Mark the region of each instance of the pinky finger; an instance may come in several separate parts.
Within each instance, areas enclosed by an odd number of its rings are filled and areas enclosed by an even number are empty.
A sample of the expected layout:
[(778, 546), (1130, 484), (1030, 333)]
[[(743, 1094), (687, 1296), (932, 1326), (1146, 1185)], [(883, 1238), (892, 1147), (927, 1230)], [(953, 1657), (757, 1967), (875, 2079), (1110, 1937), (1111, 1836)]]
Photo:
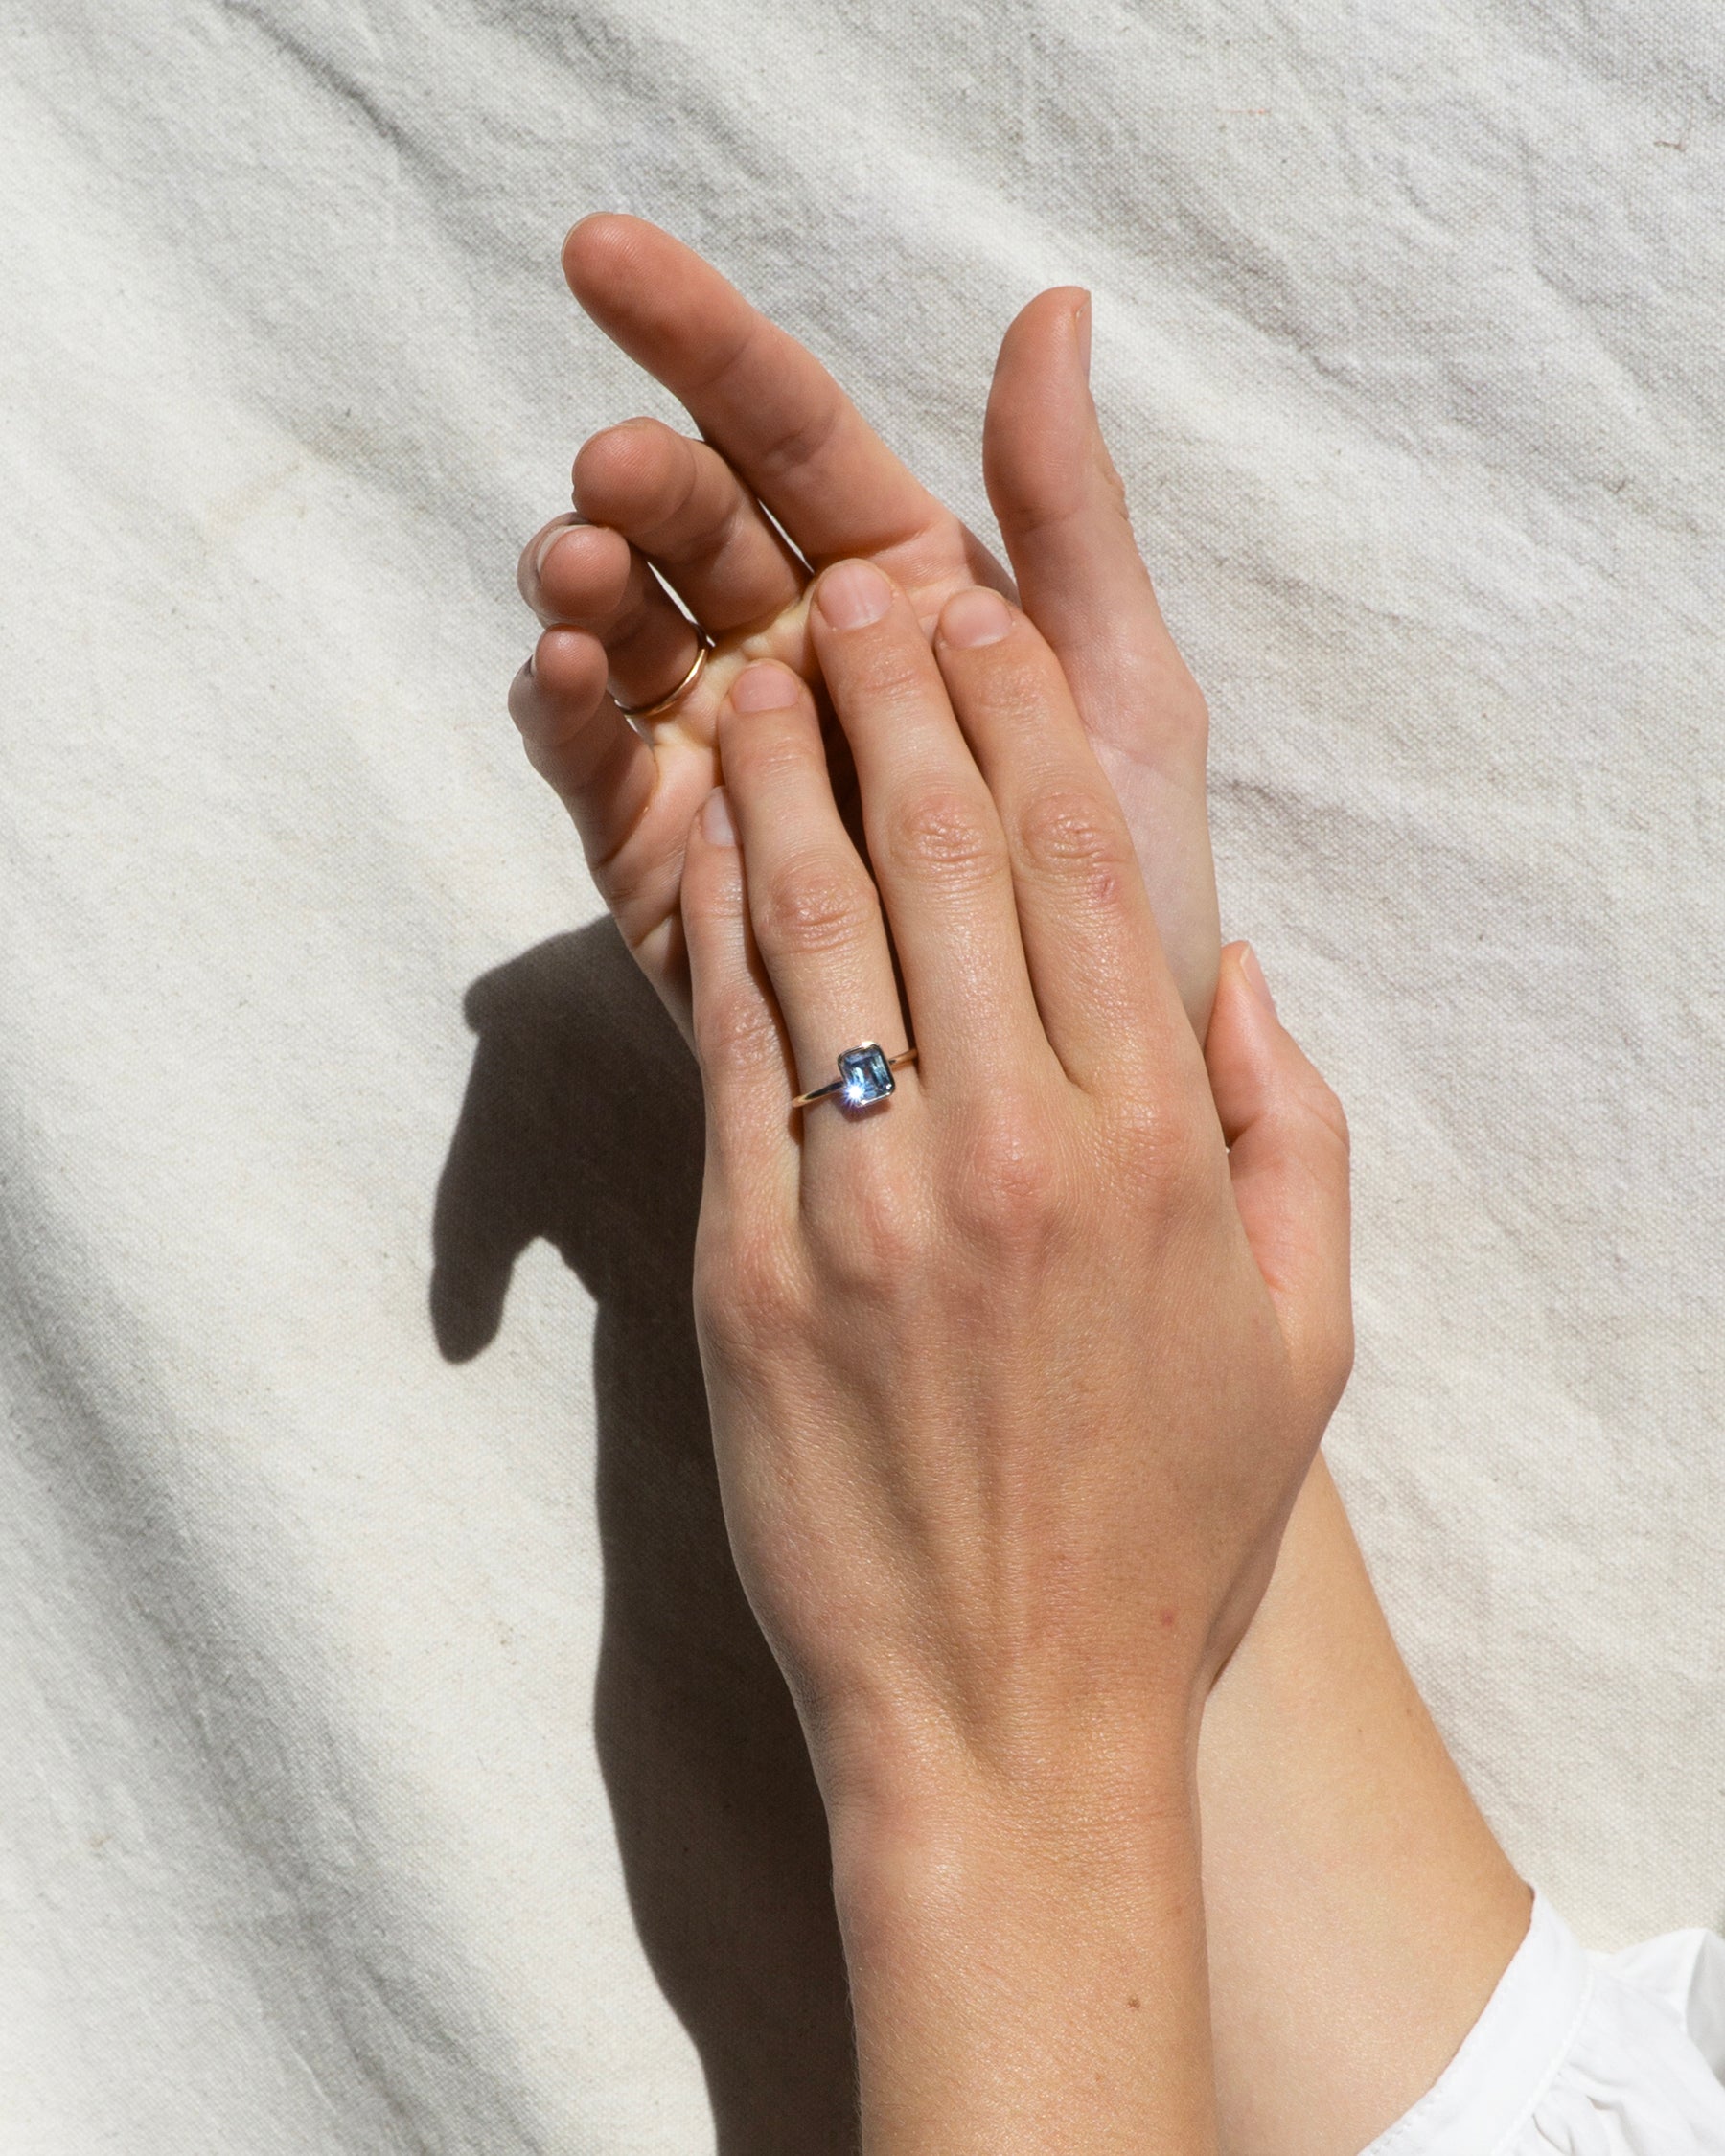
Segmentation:
[(655, 768), (651, 747), (618, 719), (607, 694), (608, 659), (604, 644), (584, 631), (560, 627), (545, 631), (530, 662), (516, 675), (507, 701), (531, 764), (560, 795), (576, 822), (589, 861), (597, 864), (612, 858), (634, 827), (654, 791)]
[(726, 791), (722, 786), (708, 794), (689, 832), (683, 866), (681, 908), (693, 999), (693, 1036), (706, 1101), (708, 1186), (733, 1206), (781, 1204), (787, 1216), (794, 1212), (798, 1157), (790, 1104), (794, 1090), (788, 1041), (749, 927), (743, 860)]

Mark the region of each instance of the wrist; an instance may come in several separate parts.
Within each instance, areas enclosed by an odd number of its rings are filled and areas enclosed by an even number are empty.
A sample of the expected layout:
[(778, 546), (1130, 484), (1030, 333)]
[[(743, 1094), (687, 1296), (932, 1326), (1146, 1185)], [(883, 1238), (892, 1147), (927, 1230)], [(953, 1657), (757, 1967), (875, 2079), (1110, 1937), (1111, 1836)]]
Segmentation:
[(1100, 2152), (1142, 2148), (1177, 2113), (1190, 2132), (1166, 2146), (1208, 2147), (1208, 2028), (1192, 1755), (1185, 1717), (1152, 1735), (1099, 1748), (1087, 1761), (1046, 1756), (1003, 1778), (992, 1764), (939, 1773), (875, 1770), (830, 1792), (835, 1894), (851, 1982), (867, 2156), (1077, 2147)]
[(1051, 1849), (1155, 1829), (1159, 1822), (1186, 1819), (1193, 1800), (1200, 1728), (1208, 1688), (1196, 1684), (1151, 1713), (1137, 1702), (1128, 1710), (979, 1731), (958, 1729), (946, 1717), (881, 1711), (826, 1715), (810, 1745), (835, 1844), (882, 1860), (954, 1840), (980, 1849), (1028, 1834)]
[(1184, 1755), (1162, 1768), (1132, 1776), (1045, 1774), (1003, 1787), (986, 1776), (857, 1791), (828, 1807), (836, 1902), (847, 1943), (874, 1965), (884, 1957), (912, 1959), (932, 1940), (955, 1943), (1056, 1928), (1070, 1942), (1085, 1927), (1107, 1929), (1139, 1899), (1182, 1899), (1197, 1886), (1195, 1763)]

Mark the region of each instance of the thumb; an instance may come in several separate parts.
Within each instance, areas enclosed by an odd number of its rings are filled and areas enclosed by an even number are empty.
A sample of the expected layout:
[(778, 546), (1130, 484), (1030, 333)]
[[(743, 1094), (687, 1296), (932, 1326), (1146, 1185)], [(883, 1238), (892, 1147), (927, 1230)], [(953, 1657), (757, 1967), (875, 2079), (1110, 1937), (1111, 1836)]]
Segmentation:
[(1089, 384), (1090, 299), (1079, 287), (1058, 287), (1039, 295), (1020, 311), (1002, 340), (985, 414), (983, 445), (984, 481), (1017, 576), (1024, 604), (1072, 676), (1093, 682), (1105, 723), (1099, 731), (1137, 750), (1145, 725), (1138, 707), (1179, 706), (1163, 722), (1202, 770), (1205, 724), (1202, 702), (1166, 629), (1130, 523), (1124, 489), (1104, 443)]
[(1353, 1354), (1349, 1262), (1349, 1139), (1342, 1103), (1281, 1024), (1256, 957), (1245, 942), (1224, 948), (1206, 1053), (1213, 1099), (1228, 1145), (1234, 1199), (1252, 1251), (1271, 1294), (1299, 1380), (1326, 1417), (1346, 1385)]
[(1124, 491), (1104, 442), (1088, 381), (1090, 302), (1081, 289), (1061, 287), (1031, 301), (1009, 327), (1000, 352), (984, 423), (984, 478), (1026, 612), (1057, 654), (1090, 739), (1131, 827), (1166, 955), (1199, 1039), (1204, 1039), (1214, 985), (1219, 931), (1205, 789), (1208, 720), (1204, 700), (1168, 633), (1132, 529)]

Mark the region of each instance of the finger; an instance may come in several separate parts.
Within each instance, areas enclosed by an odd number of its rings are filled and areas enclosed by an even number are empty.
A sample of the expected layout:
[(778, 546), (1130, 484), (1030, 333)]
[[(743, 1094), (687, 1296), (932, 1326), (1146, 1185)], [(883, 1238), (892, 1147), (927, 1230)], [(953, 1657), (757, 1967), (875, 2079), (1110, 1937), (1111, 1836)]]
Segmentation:
[(574, 465), (575, 507), (592, 522), (618, 531), (666, 576), (695, 617), (716, 637), (768, 622), (797, 602), (807, 575), (727, 463), (706, 444), (689, 440), (655, 419), (641, 419), (603, 431), (585, 444)]
[(854, 561), (827, 570), (816, 583), (810, 623), (821, 672), (855, 761), (868, 850), (902, 967), (923, 1078), (932, 1096), (949, 1079), (970, 1091), (1010, 1070), (1032, 1078), (1048, 1067), (1049, 1053), (1026, 975), (1004, 837), (988, 791), (955, 720), (934, 658), (906, 599), (877, 567)]
[(686, 1033), (688, 1026), (688, 991), (678, 903), (684, 839), (692, 817), (714, 782), (716, 767), (712, 745), (666, 728), (653, 746), (638, 737), (619, 716), (606, 690), (606, 654), (595, 638), (582, 631), (559, 628), (544, 632), (531, 659), (512, 682), (508, 702), (531, 763), (556, 790), (576, 824), (592, 875), (627, 943)]
[(529, 605), (545, 625), (580, 629), (598, 639), (606, 651), (612, 697), (622, 706), (648, 706), (672, 692), (687, 673), (701, 643), (699, 633), (660, 585), (648, 562), (618, 532), (564, 517), (544, 528), (524, 550), (518, 568), (518, 582)]
[(1131, 526), (1123, 488), (1106, 448), (1089, 388), (1090, 304), (1087, 294), (1070, 287), (1043, 293), (1019, 314), (1002, 342), (984, 424), (984, 477), (1026, 610), (1054, 651), (1134, 837), (1167, 957), (1198, 1036), (1203, 1039), (1215, 984), (1219, 933), (1206, 800), (1207, 714), (1203, 699), (1166, 629)]
[(776, 517), (807, 559), (816, 564), (848, 555), (879, 556), (908, 589), (919, 592), (931, 575), (946, 579), (935, 599), (963, 583), (1006, 583), (999, 564), (885, 446), (814, 356), (750, 306), (715, 269), (666, 233), (638, 218), (608, 214), (583, 219), (564, 241), (564, 267), (571, 290), (601, 330), (680, 400), (703, 433)]
[(1227, 1141), (1235, 1201), (1251, 1248), (1276, 1306), (1292, 1362), (1315, 1411), (1325, 1417), (1341, 1394), (1351, 1365), (1353, 1342), (1349, 1281), (1349, 1164), (1346, 1121), (1338, 1099), (1280, 1023), (1259, 966), (1249, 946), (1235, 943), (1224, 951), (1206, 1054), (1218, 1116)]
[(604, 860), (637, 821), (652, 793), (655, 776), (651, 748), (619, 722), (606, 692), (606, 654), (595, 638), (582, 631), (559, 629), (546, 631), (511, 686), (508, 702), (531, 764), (553, 786), (574, 817), (589, 860)]
[(1087, 1089), (1130, 1078), (1160, 1090), (1166, 1081), (1168, 1051), (1196, 1067), (1190, 1032), (1164, 959), (1125, 819), (1090, 746), (1055, 656), (1031, 624), (994, 591), (978, 587), (946, 602), (932, 648), (955, 713), (994, 801), (1006, 838), (1020, 929), (1034, 995), (1047, 1038), (1069, 1077)]
[[(892, 1056), (903, 1046), (897, 987), (876, 890), (837, 810), (816, 713), (806, 684), (781, 665), (764, 664), (746, 669), (733, 685), (720, 720), (720, 747), (727, 792), (741, 836), (751, 924), (791, 1044), (799, 1093), (834, 1079), (840, 1054), (865, 1042), (877, 1042)], [(833, 1126), (838, 1113), (824, 1102), (808, 1125), (806, 1143)]]
[(796, 1185), (796, 1152), (786, 1106), (791, 1093), (789, 1048), (765, 971), (749, 931), (744, 868), (726, 791), (710, 791), (687, 834), (679, 906), (690, 967), (693, 1041), (702, 1068), (707, 1123), (707, 1175), (734, 1206), (793, 1202)]

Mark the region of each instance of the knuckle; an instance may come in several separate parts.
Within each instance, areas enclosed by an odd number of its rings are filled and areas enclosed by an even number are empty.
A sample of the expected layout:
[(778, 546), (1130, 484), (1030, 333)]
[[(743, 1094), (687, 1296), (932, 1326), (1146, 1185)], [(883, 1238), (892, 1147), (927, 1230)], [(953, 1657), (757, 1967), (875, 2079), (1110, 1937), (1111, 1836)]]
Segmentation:
[(997, 1247), (1044, 1249), (1068, 1213), (1068, 1181), (1043, 1108), (1034, 1098), (1006, 1095), (995, 1098), (972, 1117), (956, 1155), (950, 1202), (960, 1223), (969, 1233)]
[(888, 848), (893, 860), (918, 877), (961, 888), (983, 883), (1006, 872), (1002, 836), (973, 801), (954, 790), (925, 790), (897, 804), (889, 820)]
[(693, 476), (688, 491), (649, 537), (655, 543), (655, 550), (681, 570), (723, 576), (728, 565), (727, 558), (740, 550), (740, 540), (746, 536), (739, 502), (714, 503), (706, 498)]
[[(824, 763), (819, 724), (808, 696), (800, 693), (794, 705), (742, 717), (726, 705), (720, 713), (717, 743), (721, 767), (740, 797), (768, 805), (772, 799), (786, 797), (807, 800), (812, 791), (816, 798)], [(809, 830), (807, 818), (781, 814), (766, 817), (771, 829), (795, 835)], [(727, 652), (724, 679), (725, 692), (742, 668)], [(744, 656), (743, 664), (768, 654), (752, 653)]]
[(795, 1273), (779, 1240), (764, 1228), (737, 1226), (725, 1237), (698, 1238), (693, 1279), (694, 1304), (699, 1329), (706, 1342), (727, 1358), (740, 1358), (760, 1341), (781, 1339), (797, 1318), (800, 1300)]
[(755, 460), (764, 480), (768, 481), (800, 470), (817, 460), (832, 442), (843, 413), (837, 398), (828, 402), (812, 404), (758, 449)]
[(1100, 903), (1115, 897), (1136, 867), (1136, 858), (1121, 817), (1094, 790), (1074, 784), (1046, 789), (1026, 803), (1019, 819), (1019, 842), (1026, 864), (1034, 874), (1083, 886)]
[(1333, 1137), (1345, 1164), (1351, 1158), (1351, 1133), (1346, 1110), (1340, 1097), (1322, 1077), (1313, 1070), (1307, 1095), (1308, 1113)]
[(724, 766), (741, 785), (760, 794), (782, 788), (800, 786), (815, 768), (820, 753), (818, 735), (812, 715), (800, 706), (752, 715), (747, 724), (738, 723), (733, 716), (721, 721), (719, 751)]
[(827, 856), (804, 855), (779, 865), (767, 879), (756, 922), (756, 932), (763, 949), (771, 954), (789, 956), (818, 954), (854, 947), (871, 928), (877, 907), (873, 892), (856, 873)]
[(783, 1065), (783, 1050), (775, 1017), (765, 998), (750, 984), (713, 990), (697, 999), (694, 1015), (695, 1041), (700, 1064), (707, 1070), (748, 1074)]
[(878, 1170), (859, 1178), (840, 1207), (826, 1207), (807, 1224), (810, 1242), (816, 1254), (822, 1284), (844, 1297), (870, 1304), (891, 1303), (915, 1293), (922, 1275), (927, 1226), (926, 1209), (906, 1178)]
[(1164, 1223), (1173, 1223), (1196, 1213), (1212, 1203), (1226, 1169), (1226, 1154), (1217, 1132), (1193, 1115), (1180, 1113), (1168, 1100), (1152, 1095), (1119, 1101), (1111, 1121), (1108, 1146), (1118, 1175), (1132, 1193), (1136, 1204)]
[(1276, 1111), (1284, 1121), (1297, 1127), (1302, 1124), (1320, 1135), (1322, 1143), (1332, 1149), (1345, 1178), (1351, 1158), (1351, 1135), (1347, 1115), (1339, 1095), (1296, 1046), (1290, 1056), (1285, 1048)]
[(751, 558), (761, 531), (751, 504), (740, 492), (732, 479), (729, 498), (704, 521), (699, 534), (689, 541), (685, 557), (691, 566), (702, 568), (716, 578), (733, 577), (740, 583), (754, 569)]
[(679, 562), (703, 552), (704, 531), (709, 519), (703, 516), (701, 495), (701, 470), (690, 443), (667, 429), (658, 466), (649, 486), (643, 484), (637, 542), (650, 554), (667, 555)]

